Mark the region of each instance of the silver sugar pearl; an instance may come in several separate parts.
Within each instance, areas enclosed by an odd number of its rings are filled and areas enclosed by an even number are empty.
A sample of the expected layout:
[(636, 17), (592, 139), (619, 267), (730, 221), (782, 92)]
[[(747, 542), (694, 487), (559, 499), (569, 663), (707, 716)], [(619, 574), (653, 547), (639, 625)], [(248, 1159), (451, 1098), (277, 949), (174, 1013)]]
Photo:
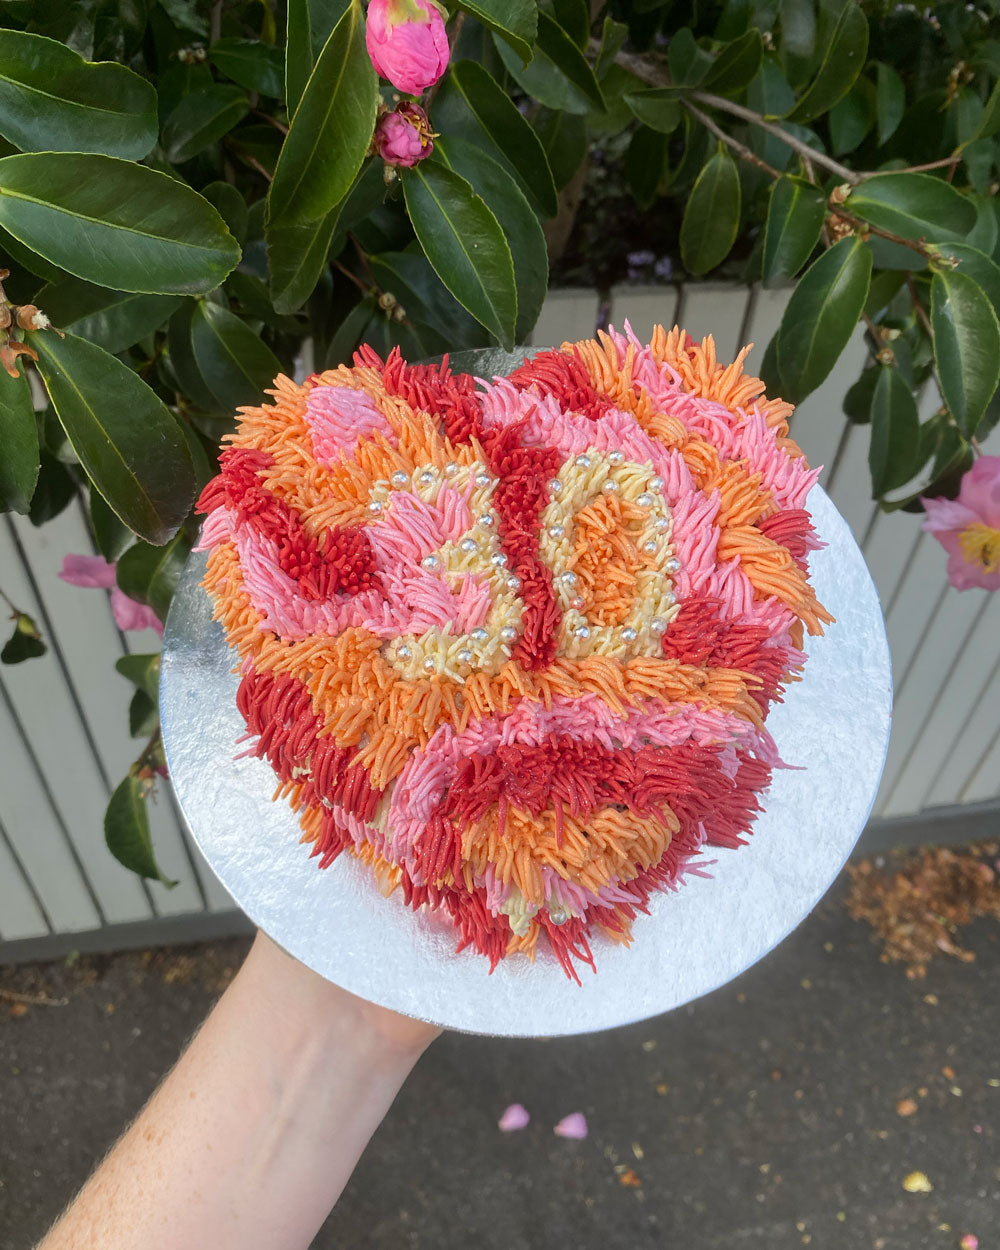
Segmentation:
[(576, 457), (575, 462), (576, 466), (583, 468), (590, 468), (592, 463), (590, 456), (582, 454)]
[(503, 642), (512, 642), (517, 636), (517, 631), (515, 627), (511, 626), (506, 626), (500, 629), (500, 637)]
[(668, 622), (662, 618), (658, 617), (654, 617), (650, 622), (649, 627), (650, 631), (656, 635), (663, 635), (666, 631), (668, 627)]
[(645, 508), (651, 507), (655, 501), (653, 495), (648, 492), (642, 492), (637, 497), (635, 502), (639, 506)]
[(466, 648), (459, 650), (456, 657), (459, 663), (466, 665), (471, 664), (473, 660), (473, 652)]
[(612, 450), (607, 455), (607, 459), (610, 464), (615, 465), (620, 465), (625, 460), (624, 453), (619, 450)]
[(444, 475), (447, 477), (453, 477), (458, 471), (458, 465), (453, 462), (448, 462), (444, 467)]
[(410, 483), (410, 475), (400, 469), (391, 474), (391, 484), (398, 488), (404, 487)]
[(562, 491), (562, 482), (558, 479), (551, 479), (547, 484), (547, 488), (550, 494), (557, 497)]
[(482, 627), (477, 627), (471, 631), (470, 636), (475, 642), (483, 642), (488, 641), (490, 636), (489, 631)]
[(668, 529), (670, 525), (670, 519), (664, 516), (660, 516), (655, 519), (653, 527), (659, 531), (664, 531)]
[(397, 657), (402, 660), (407, 660), (411, 658), (412, 652), (410, 647), (404, 643), (398, 646), (396, 653)]
[(383, 506), (381, 502), (377, 500), (372, 500), (368, 505), (368, 510), (370, 514), (375, 515), (381, 514), (383, 510)]
[(606, 494), (614, 494), (618, 492), (620, 488), (618, 482), (610, 478), (602, 482), (601, 491)]
[(424, 670), (428, 672), (433, 672), (437, 666), (436, 660), (432, 657), (429, 656), (424, 659), (423, 666)]
[(494, 518), (492, 514), (488, 513), (483, 513), (477, 519), (477, 524), (484, 528), (491, 528), (494, 524)]
[(664, 480), (658, 475), (651, 478), (649, 485), (652, 490), (657, 491), (662, 491), (664, 484)]
[(431, 470), (427, 469), (420, 473), (417, 480), (419, 485), (424, 486), (429, 486), (434, 483), (436, 474)]
[(551, 921), (554, 925), (561, 926), (569, 919), (569, 914), (566, 910), (559, 906), (555, 907), (549, 907), (549, 916)]
[(676, 604), (677, 600), (676, 595), (672, 592), (666, 592), (665, 599), (668, 605), (672, 607)]
[(569, 606), (573, 609), (581, 612), (585, 605), (585, 601), (581, 596), (576, 596), (571, 599)]
[(672, 557), (666, 561), (664, 567), (667, 572), (672, 574), (678, 572), (682, 566), (680, 560), (675, 557)]
[(492, 481), (491, 475), (484, 473), (477, 473), (474, 479), (474, 482), (477, 487), (486, 487), (490, 485)]
[(570, 570), (566, 570), (559, 575), (559, 579), (562, 584), (568, 586), (574, 586), (577, 582), (578, 578), (576, 573)]
[(433, 554), (429, 554), (422, 559), (421, 562), (422, 567), (428, 570), (436, 569), (439, 565), (439, 558)]
[(629, 626), (627, 626), (621, 629), (621, 637), (623, 641), (630, 643), (635, 641), (638, 635), (636, 628)]
[(643, 551), (650, 554), (655, 553), (658, 549), (658, 543), (654, 540), (649, 540), (643, 543)]
[(554, 539), (562, 539), (565, 535), (565, 530), (564, 526), (560, 524), (549, 526), (548, 535)]
[(475, 552), (478, 548), (479, 544), (473, 537), (466, 537), (460, 541), (460, 550), (467, 552)]
[(590, 627), (584, 623), (575, 627), (574, 634), (581, 639), (586, 639), (590, 637), (591, 633)]
[(510, 589), (514, 591), (520, 590), (522, 585), (521, 579), (516, 574), (509, 574), (507, 580), (507, 584)]
[(491, 564), (498, 568), (503, 568), (507, 566), (508, 562), (508, 558), (503, 552), (496, 552), (491, 557)]

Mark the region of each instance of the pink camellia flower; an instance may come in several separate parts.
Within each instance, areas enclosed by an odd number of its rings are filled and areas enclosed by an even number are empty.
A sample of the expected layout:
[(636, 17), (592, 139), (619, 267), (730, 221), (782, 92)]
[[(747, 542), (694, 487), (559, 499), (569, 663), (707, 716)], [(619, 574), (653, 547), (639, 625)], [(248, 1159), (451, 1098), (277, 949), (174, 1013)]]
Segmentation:
[(139, 603), (128, 596), (117, 586), (115, 566), (99, 556), (65, 555), (59, 577), (66, 582), (79, 587), (111, 589), (111, 608), (116, 623), (122, 631), (152, 628), (162, 636), (164, 627), (150, 607)]
[(434, 0), (371, 0), (367, 12), (366, 46), (374, 67), (380, 76), (389, 80), (399, 91), (418, 96), (439, 79), (448, 65), (450, 51), (445, 28), (443, 10)]
[(403, 102), (394, 111), (383, 114), (376, 125), (372, 143), (375, 152), (389, 165), (411, 167), (429, 155), (433, 150), (433, 135), (426, 112), (415, 102)]
[(949, 554), (947, 570), (949, 581), (959, 590), (979, 587), (989, 590), (1000, 590), (1000, 456), (980, 456), (963, 478), (958, 498), (952, 501), (944, 498), (922, 500), (927, 517), (922, 528), (935, 536)]

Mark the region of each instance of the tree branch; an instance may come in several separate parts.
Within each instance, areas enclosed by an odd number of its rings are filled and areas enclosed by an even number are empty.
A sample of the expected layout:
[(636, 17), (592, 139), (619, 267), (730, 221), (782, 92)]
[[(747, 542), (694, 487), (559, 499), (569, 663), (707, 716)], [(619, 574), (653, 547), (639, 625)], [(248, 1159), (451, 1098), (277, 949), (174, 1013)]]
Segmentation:
[(781, 172), (756, 155), (752, 150), (725, 132), (706, 114), (699, 109), (688, 100), (682, 97), (679, 101), (683, 107), (707, 129), (742, 158), (767, 172), (775, 181), (782, 176)]

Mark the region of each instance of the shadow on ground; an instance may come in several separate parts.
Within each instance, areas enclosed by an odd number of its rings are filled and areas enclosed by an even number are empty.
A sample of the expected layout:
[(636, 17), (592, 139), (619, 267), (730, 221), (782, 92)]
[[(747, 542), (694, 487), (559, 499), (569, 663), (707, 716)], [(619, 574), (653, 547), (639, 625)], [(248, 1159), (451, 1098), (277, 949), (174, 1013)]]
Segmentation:
[[(395, 1104), (314, 1246), (526, 1250), (552, 1245), (605, 1250), (776, 1250), (807, 1245), (816, 1250), (950, 1250), (971, 1232), (987, 1250), (1000, 1225), (999, 925), (979, 921), (964, 932), (976, 961), (932, 961), (925, 981), (908, 981), (901, 967), (881, 964), (867, 928), (847, 918), (843, 880), (795, 935), (742, 978), (694, 1005), (640, 1026), (565, 1041), (496, 1041), (450, 1034), (433, 1045)], [(1, 982), (22, 992), (69, 998), (64, 1006), (0, 1004), (0, 1250), (28, 1250), (165, 1073), (241, 959), (247, 943), (235, 941), (14, 971)], [(583, 1142), (556, 1138), (551, 1126), (574, 1110), (586, 1113), (591, 1133)], [(533, 1114), (528, 1129), (504, 1136), (495, 1124), (506, 1104), (518, 1101)], [(903, 1180), (916, 1170), (927, 1175), (933, 1191), (907, 1193)]]

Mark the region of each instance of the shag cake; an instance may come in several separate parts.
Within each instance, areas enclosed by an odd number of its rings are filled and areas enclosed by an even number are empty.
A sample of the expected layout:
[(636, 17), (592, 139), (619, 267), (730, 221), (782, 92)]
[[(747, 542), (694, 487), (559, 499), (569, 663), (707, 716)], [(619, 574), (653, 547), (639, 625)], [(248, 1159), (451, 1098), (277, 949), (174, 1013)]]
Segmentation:
[(240, 662), (238, 700), (253, 755), (267, 758), (321, 869), (346, 851), (368, 864), (382, 891), (435, 910), (494, 967), (506, 956), (534, 953), (540, 936), (573, 978), (579, 962), (594, 966), (593, 935), (624, 941), (655, 890), (676, 889), (698, 866), (702, 847), (739, 847), (751, 828), (779, 755), (764, 725), (770, 707), (804, 664), (803, 639), (831, 620), (807, 580), (807, 555), (818, 546), (805, 502), (817, 475), (788, 436), (789, 403), (765, 397), (763, 383), (742, 371), (746, 350), (729, 366), (717, 362), (714, 343), (657, 327), (646, 345), (627, 330), (541, 352), (506, 376), (487, 381), (363, 349), (346, 365), (295, 383), (281, 376), (260, 408), (245, 408), (200, 502), (208, 560), (204, 584)]

